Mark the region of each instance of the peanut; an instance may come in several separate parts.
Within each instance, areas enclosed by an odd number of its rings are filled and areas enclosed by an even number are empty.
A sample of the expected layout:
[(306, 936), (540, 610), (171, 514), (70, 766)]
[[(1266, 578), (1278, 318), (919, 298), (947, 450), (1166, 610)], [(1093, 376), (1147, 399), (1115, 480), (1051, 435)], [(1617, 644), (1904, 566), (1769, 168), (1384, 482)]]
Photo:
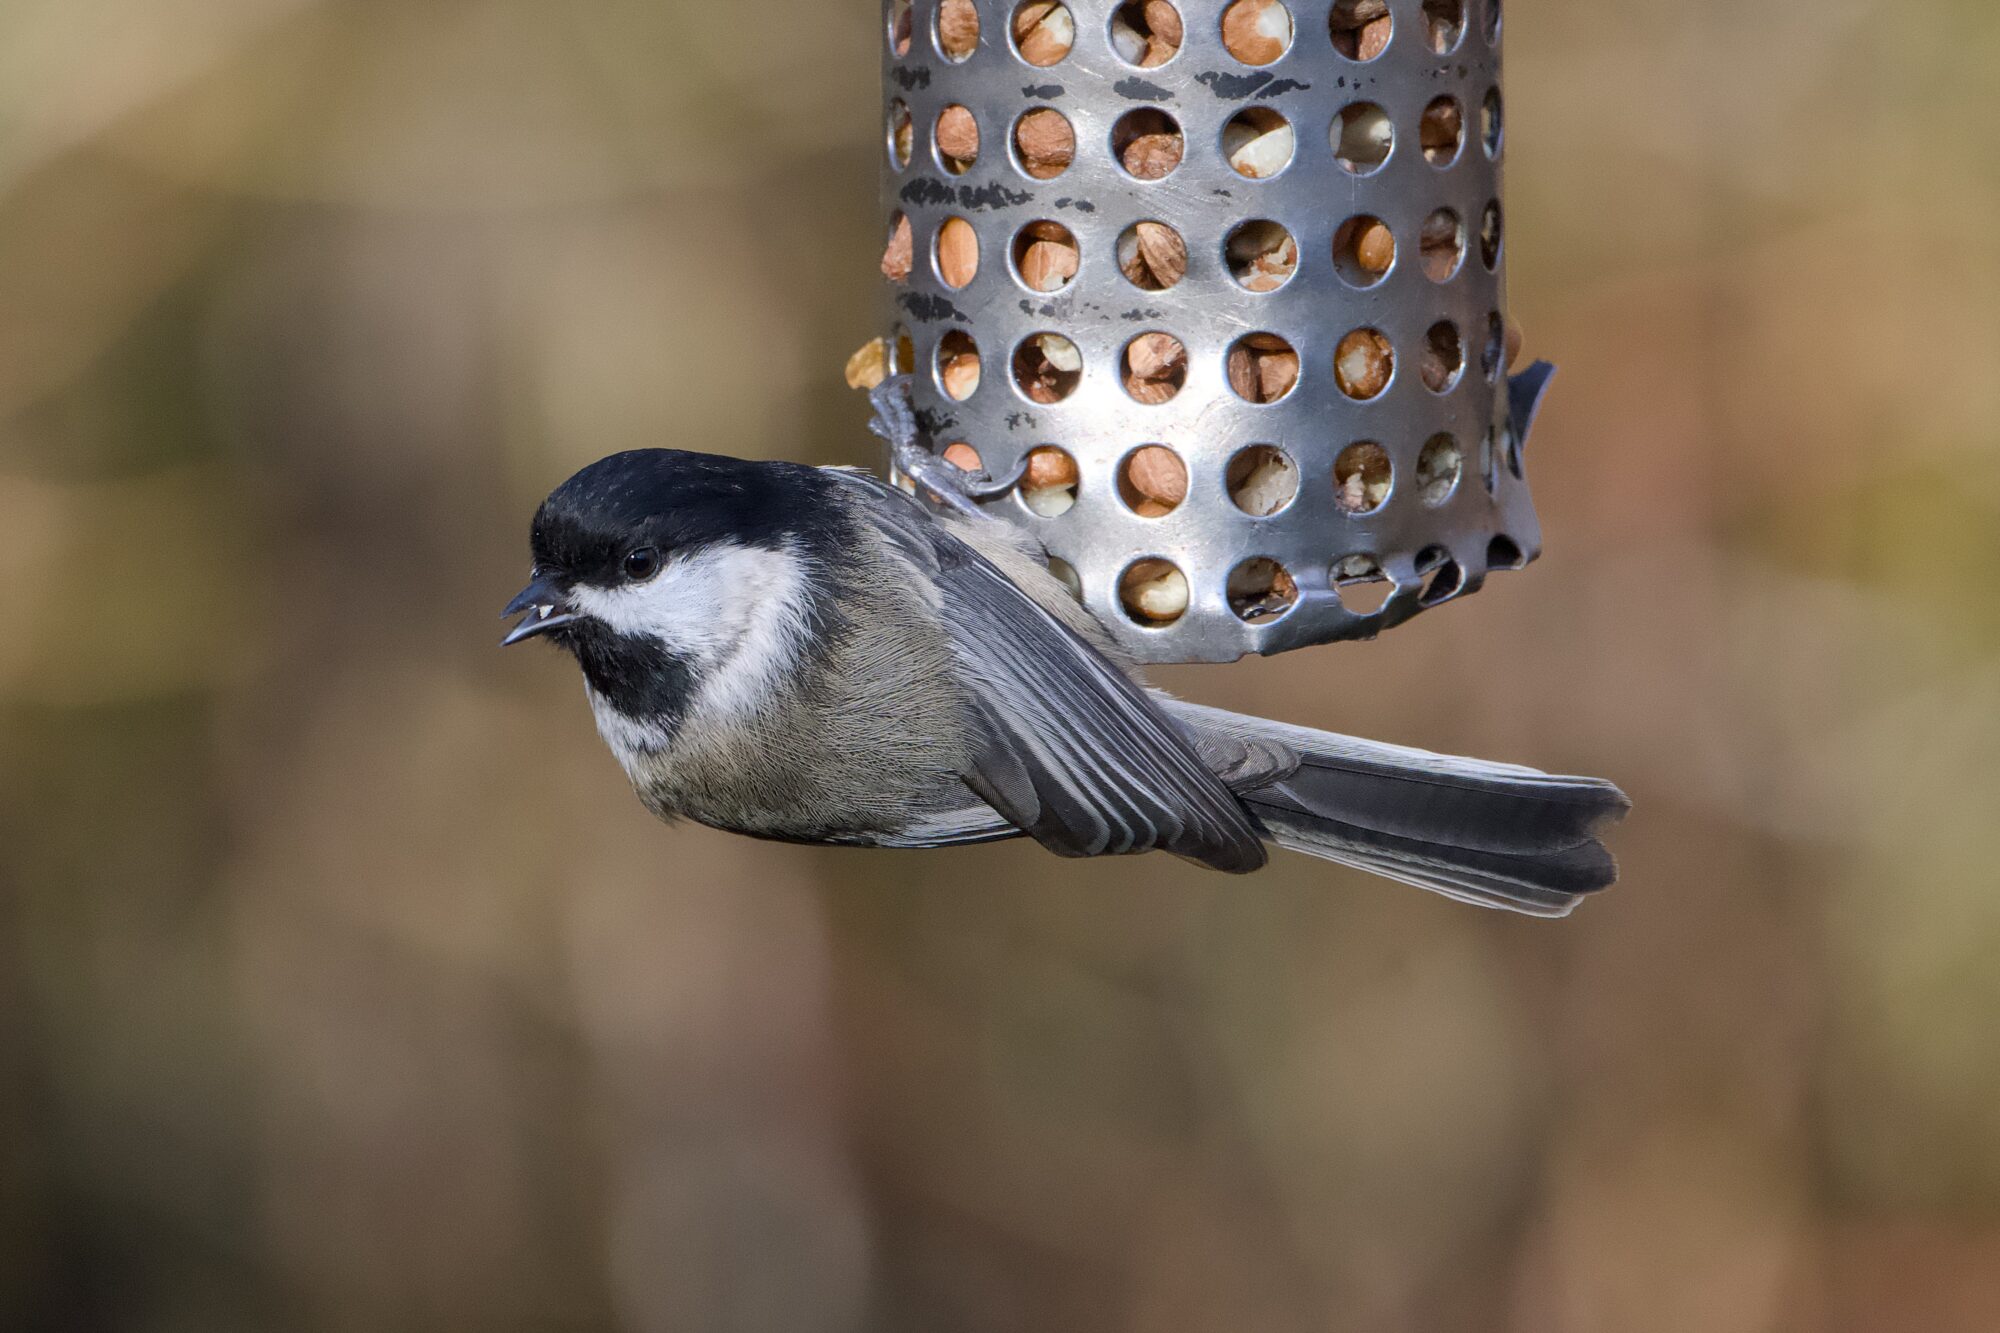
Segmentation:
[(1237, 59), (1248, 65), (1260, 66), (1269, 64), (1280, 58), (1290, 46), (1293, 35), (1291, 13), (1279, 0), (1235, 0), (1223, 14), (1222, 29), (1225, 48)]
[(1455, 98), (1441, 97), (1432, 101), (1423, 113), (1420, 124), (1420, 140), (1425, 159), (1434, 165), (1447, 165), (1458, 153), (1463, 137), (1462, 109)]
[(959, 353), (948, 358), (941, 371), (940, 380), (947, 394), (955, 400), (962, 401), (970, 397), (977, 389), (981, 378), (982, 368), (981, 359), (977, 353)]
[(1016, 124), (1015, 140), (1024, 171), (1036, 179), (1051, 179), (1069, 168), (1075, 156), (1075, 137), (1071, 123), (1060, 113), (1050, 108), (1040, 108), (1023, 115)]
[(1353, 513), (1367, 513), (1379, 507), (1388, 498), (1393, 476), (1391, 463), (1386, 451), (1378, 443), (1366, 442), (1347, 447), (1337, 458), (1335, 468), (1336, 500), (1342, 508)]
[(1379, 221), (1371, 220), (1357, 235), (1354, 246), (1354, 256), (1361, 268), (1370, 273), (1378, 275), (1387, 271), (1394, 259), (1395, 247), (1393, 236), (1389, 228)]
[(1135, 563), (1126, 573), (1121, 582), (1121, 599), (1128, 611), (1141, 620), (1157, 624), (1171, 623), (1185, 614), (1189, 604), (1189, 588), (1185, 577), (1180, 570), (1167, 561), (1148, 558)]
[(1042, 517), (1057, 517), (1074, 507), (1080, 478), (1075, 460), (1062, 449), (1043, 445), (1031, 451), (1026, 460), (1027, 467), (1020, 487), (1022, 499), (1030, 511)]
[(1171, 449), (1157, 445), (1147, 445), (1133, 452), (1124, 464), (1123, 479), (1130, 492), (1128, 499), (1135, 500), (1134, 509), (1142, 509), (1148, 503), (1159, 507), (1161, 513), (1170, 512), (1185, 500), (1188, 489), (1188, 475), (1185, 465)]
[(882, 273), (892, 282), (900, 283), (908, 281), (914, 262), (912, 226), (907, 216), (899, 213), (896, 218), (890, 239), (886, 248), (880, 265)]
[(942, 0), (938, 19), (939, 45), (948, 58), (958, 62), (969, 58), (977, 48), (980, 29), (978, 12), (973, 0)]
[(1059, 63), (1073, 47), (1075, 38), (1074, 23), (1070, 12), (1064, 5), (1046, 0), (1033, 0), (1018, 9), (1014, 15), (1013, 30), (1017, 48), (1025, 61), (1033, 66), (1044, 67)]
[(1142, 4), (1134, 1), (1121, 6), (1114, 14), (1111, 27), (1111, 43), (1122, 60), (1144, 68), (1154, 68), (1169, 62), (1180, 48), (1184, 35), (1180, 14), (1168, 0), (1147, 0)]
[(1457, 327), (1448, 321), (1440, 321), (1428, 330), (1419, 368), (1423, 381), (1432, 392), (1441, 393), (1451, 387), (1463, 365), (1462, 345)]
[(1184, 141), (1178, 131), (1140, 134), (1130, 139), (1120, 150), (1121, 162), (1128, 173), (1140, 180), (1158, 180), (1171, 173), (1181, 162), (1184, 151)]
[(970, 473), (978, 473), (983, 471), (982, 459), (976, 449), (964, 442), (957, 442), (948, 446), (943, 452), (944, 459), (961, 470)]
[(1331, 22), (1333, 39), (1338, 50), (1348, 58), (1364, 62), (1374, 59), (1387, 46), (1393, 24), (1388, 12), (1386, 0), (1339, 0), (1334, 7)]
[(1231, 348), (1227, 360), (1227, 375), (1232, 388), (1240, 397), (1251, 403), (1268, 403), (1277, 401), (1287, 395), (1296, 384), (1300, 370), (1298, 355), (1285, 340), (1273, 334), (1255, 333), (1238, 340)]
[(892, 106), (893, 152), (896, 168), (900, 170), (908, 167), (913, 151), (913, 122), (909, 107), (898, 99)]
[(890, 352), (887, 340), (878, 337), (863, 345), (848, 358), (844, 371), (845, 381), (850, 389), (871, 390), (883, 382), (890, 374)]
[(1037, 241), (1028, 246), (1020, 265), (1023, 281), (1033, 290), (1044, 294), (1060, 290), (1074, 277), (1080, 265), (1075, 247), (1058, 242)]
[(1345, 336), (1337, 347), (1335, 362), (1336, 380), (1343, 393), (1352, 398), (1364, 400), (1377, 396), (1387, 387), (1393, 368), (1393, 350), (1386, 337), (1374, 329), (1358, 329)]
[(1358, 174), (1371, 171), (1385, 162), (1393, 147), (1394, 135), (1393, 125), (1381, 107), (1372, 103), (1355, 103), (1344, 109), (1340, 117), (1340, 129), (1336, 157), (1346, 169)]
[(1428, 217), (1420, 233), (1421, 262), (1428, 277), (1435, 282), (1443, 282), (1449, 279), (1457, 269), (1461, 256), (1461, 225), (1457, 215), (1449, 210), (1439, 209)]
[(1282, 451), (1269, 446), (1257, 446), (1241, 455), (1232, 463), (1228, 480), (1231, 497), (1243, 512), (1260, 517), (1269, 516), (1285, 508), (1296, 495), (1298, 486), (1297, 469)]
[(1132, 341), (1125, 350), (1126, 390), (1136, 401), (1149, 405), (1164, 403), (1174, 397), (1184, 385), (1187, 371), (1187, 355), (1184, 345), (1177, 339), (1164, 333), (1147, 333)]
[(1016, 241), (1017, 262), (1022, 279), (1032, 290), (1045, 293), (1058, 291), (1076, 276), (1080, 263), (1080, 252), (1072, 234), (1060, 224), (1047, 221), (1036, 221), (1023, 228)]
[(1015, 355), (1015, 375), (1023, 393), (1036, 403), (1046, 405), (1059, 402), (1072, 392), (1082, 371), (1082, 356), (1071, 341), (1059, 335), (1042, 334), (1024, 343)]
[(946, 169), (953, 174), (962, 174), (975, 163), (979, 155), (980, 133), (976, 120), (968, 109), (960, 105), (952, 105), (945, 108), (938, 118), (936, 129), (936, 142), (940, 157)]
[(1260, 221), (1244, 224), (1231, 234), (1226, 249), (1232, 272), (1238, 282), (1249, 291), (1261, 293), (1273, 291), (1285, 284), (1297, 269), (1298, 251), (1294, 237), (1279, 224)]
[(952, 288), (962, 288), (969, 284), (977, 273), (979, 262), (977, 235), (968, 221), (954, 216), (945, 222), (938, 235), (938, 266), (941, 279)]
[(1121, 237), (1119, 255), (1121, 271), (1134, 285), (1146, 290), (1164, 290), (1177, 284), (1186, 274), (1188, 258), (1184, 241), (1178, 232), (1164, 224), (1148, 221), (1139, 223)]
[(1223, 149), (1232, 167), (1241, 175), (1254, 179), (1264, 179), (1275, 175), (1291, 162), (1295, 147), (1295, 134), (1292, 125), (1276, 112), (1266, 108), (1254, 108), (1232, 118), (1224, 127)]
[(1036, 490), (1075, 488), (1080, 482), (1079, 469), (1073, 457), (1064, 450), (1050, 446), (1042, 446), (1031, 451), (1027, 460), (1028, 467), (1021, 484), (1026, 488)]

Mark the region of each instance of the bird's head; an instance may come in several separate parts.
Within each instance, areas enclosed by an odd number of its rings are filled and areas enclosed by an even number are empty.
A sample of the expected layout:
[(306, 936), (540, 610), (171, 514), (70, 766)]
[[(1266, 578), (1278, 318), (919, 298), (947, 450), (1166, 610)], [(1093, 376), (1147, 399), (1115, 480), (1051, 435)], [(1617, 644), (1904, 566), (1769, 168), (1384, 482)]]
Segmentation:
[(593, 686), (636, 715), (660, 702), (639, 697), (666, 680), (679, 693), (736, 660), (745, 648), (781, 649), (780, 632), (803, 618), (810, 597), (809, 564), (836, 520), (815, 469), (653, 448), (617, 454), (586, 467), (556, 489), (541, 506), (532, 525), (532, 579), (503, 614), (522, 617), (503, 644), (543, 637), (577, 656)]

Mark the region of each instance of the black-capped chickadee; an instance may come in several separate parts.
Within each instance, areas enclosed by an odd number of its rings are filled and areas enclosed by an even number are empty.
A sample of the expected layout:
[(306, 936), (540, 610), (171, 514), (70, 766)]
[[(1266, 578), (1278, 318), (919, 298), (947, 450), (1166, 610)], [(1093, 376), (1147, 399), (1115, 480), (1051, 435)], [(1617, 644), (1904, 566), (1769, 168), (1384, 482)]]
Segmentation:
[(504, 642), (546, 637), (576, 656), (600, 733), (653, 813), (758, 837), (810, 843), (923, 849), (1029, 836), (1064, 857), (1161, 850), (1234, 874), (1263, 867), (1267, 842), (1487, 906), (1558, 917), (1617, 874), (1596, 830), (1627, 811), (1626, 797), (1610, 783), (1384, 745), (1184, 703), (1140, 684), (1104, 629), (1050, 572), (1017, 527), (979, 513), (954, 470), (920, 446), (896, 385), (876, 394), (878, 422), (900, 468), (932, 496), (934, 507), (866, 473), (654, 449), (620, 453), (585, 468), (550, 494), (533, 521), (533, 580), (506, 610), (525, 617)]

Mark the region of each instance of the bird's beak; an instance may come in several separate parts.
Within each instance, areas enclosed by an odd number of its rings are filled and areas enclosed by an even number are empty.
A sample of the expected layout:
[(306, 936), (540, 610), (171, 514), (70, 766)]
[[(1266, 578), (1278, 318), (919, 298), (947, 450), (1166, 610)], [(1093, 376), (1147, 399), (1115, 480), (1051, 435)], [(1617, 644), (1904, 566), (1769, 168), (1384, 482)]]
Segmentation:
[(505, 618), (527, 613), (525, 617), (502, 641), (502, 646), (510, 646), (548, 633), (574, 622), (580, 618), (568, 609), (566, 595), (552, 580), (545, 577), (537, 579), (513, 599), (502, 613)]

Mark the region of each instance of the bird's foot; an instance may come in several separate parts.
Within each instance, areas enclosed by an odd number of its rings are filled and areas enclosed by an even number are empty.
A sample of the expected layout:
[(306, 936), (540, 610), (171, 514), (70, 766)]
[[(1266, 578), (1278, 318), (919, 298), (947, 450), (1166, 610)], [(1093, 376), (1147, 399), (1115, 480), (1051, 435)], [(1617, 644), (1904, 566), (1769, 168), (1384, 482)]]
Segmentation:
[(977, 504), (1005, 496), (1015, 488), (1025, 474), (1025, 461), (1008, 477), (996, 480), (986, 473), (969, 473), (944, 460), (924, 446), (909, 395), (910, 377), (906, 374), (889, 377), (869, 393), (874, 413), (869, 429), (888, 444), (892, 464), (941, 506), (969, 515), (979, 514)]

